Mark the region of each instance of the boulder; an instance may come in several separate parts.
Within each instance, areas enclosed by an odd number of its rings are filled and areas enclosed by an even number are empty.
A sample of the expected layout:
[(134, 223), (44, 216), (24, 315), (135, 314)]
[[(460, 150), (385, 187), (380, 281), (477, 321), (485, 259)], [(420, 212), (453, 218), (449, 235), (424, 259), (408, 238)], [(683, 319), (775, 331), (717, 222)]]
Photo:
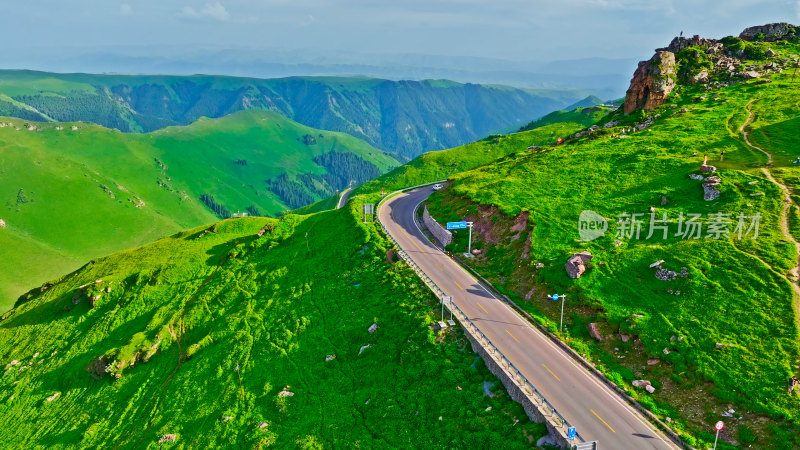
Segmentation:
[(655, 392), (655, 387), (651, 385), (646, 385), (645, 388), (646, 391), (651, 394)]
[(650, 386), (651, 384), (652, 383), (648, 380), (634, 380), (632, 383), (633, 386), (639, 387)]
[(667, 98), (676, 85), (676, 66), (675, 55), (672, 51), (660, 50), (649, 60), (641, 62), (634, 74), (623, 105), (623, 110), (626, 115), (640, 108), (650, 111), (664, 104)]
[(623, 343), (624, 342), (628, 342), (630, 338), (629, 335), (625, 334), (621, 334), (620, 337)]
[(336, 359), (336, 355), (334, 354), (330, 354), (325, 357), (325, 361), (327, 362)]
[(689, 177), (694, 180), (703, 180), (704, 178), (702, 175), (698, 174), (689, 174)]
[(706, 173), (712, 173), (716, 171), (716, 167), (711, 165), (708, 165), (704, 163), (700, 167), (701, 172)]
[(768, 57), (772, 58), (777, 56), (777, 53), (773, 50), (770, 47), (765, 54)]
[(708, 83), (709, 79), (709, 75), (708, 70), (704, 68), (698, 73), (688, 79), (689, 84), (701, 84)]
[(666, 261), (662, 259), (662, 260), (657, 261), (651, 264), (651, 265), (648, 267), (653, 268), (659, 267)]
[(176, 434), (166, 434), (159, 439), (158, 443), (174, 442), (178, 439)]
[(0, 219), (0, 228), (7, 228), (7, 226), (6, 222), (2, 219)]
[(704, 200), (708, 201), (712, 201), (717, 199), (721, 194), (717, 187), (721, 182), (720, 178), (716, 176), (707, 177), (703, 183), (704, 196)]
[(60, 394), (59, 392), (55, 392), (54, 394), (46, 399), (47, 402), (51, 402), (55, 400)]
[(656, 358), (649, 358), (647, 362), (648, 365), (656, 365), (660, 363), (660, 360)]
[(579, 278), (586, 270), (585, 264), (589, 262), (593, 257), (590, 253), (586, 252), (581, 252), (573, 255), (568, 261), (565, 266), (566, 271), (569, 277), (575, 279)]
[(373, 323), (368, 329), (369, 334), (370, 333), (374, 333), (378, 328), (377, 324)]
[(292, 392), (285, 389), (278, 393), (278, 397), (293, 397), (295, 394)]
[(603, 337), (598, 331), (596, 323), (589, 323), (588, 326), (589, 331), (593, 338), (594, 338), (599, 341), (603, 341)]
[(752, 70), (748, 71), (742, 72), (736, 74), (737, 77), (747, 80), (749, 79), (753, 79), (761, 77), (761, 75), (759, 72)]

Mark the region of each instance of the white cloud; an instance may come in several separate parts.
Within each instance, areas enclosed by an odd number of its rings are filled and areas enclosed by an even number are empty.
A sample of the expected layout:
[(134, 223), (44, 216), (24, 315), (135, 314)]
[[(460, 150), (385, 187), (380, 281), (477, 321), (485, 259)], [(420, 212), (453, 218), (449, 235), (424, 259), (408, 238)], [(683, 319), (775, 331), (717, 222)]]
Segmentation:
[(187, 19), (198, 20), (208, 20), (224, 22), (230, 20), (230, 15), (226, 8), (218, 1), (213, 3), (206, 3), (203, 8), (198, 10), (190, 6), (184, 6), (179, 16)]
[(120, 12), (124, 15), (130, 15), (133, 13), (133, 9), (131, 5), (126, 3), (125, 3), (121, 5), (120, 6)]

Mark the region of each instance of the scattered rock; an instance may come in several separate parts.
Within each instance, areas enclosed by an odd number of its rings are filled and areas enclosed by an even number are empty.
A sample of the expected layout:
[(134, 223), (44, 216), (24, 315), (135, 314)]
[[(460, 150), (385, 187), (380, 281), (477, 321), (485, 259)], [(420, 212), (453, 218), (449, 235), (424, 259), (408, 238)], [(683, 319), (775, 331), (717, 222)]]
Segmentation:
[(656, 211), (654, 206), (650, 206), (649, 211), (652, 215), (653, 212), (654, 214), (655, 212)]
[(7, 228), (7, 226), (6, 222), (2, 219), (0, 219), (0, 228)]
[(371, 344), (366, 344), (368, 345), (361, 346), (359, 351), (359, 355), (362, 354), (363, 351), (368, 348), (371, 347)]
[(54, 394), (46, 399), (47, 402), (51, 402), (55, 400), (60, 394), (59, 392), (55, 392)]
[(661, 351), (666, 355), (667, 355), (671, 353), (671, 350), (669, 348), (665, 348)]
[(648, 365), (656, 365), (660, 363), (660, 360), (656, 358), (649, 358), (647, 362)]
[(378, 328), (377, 324), (373, 323), (368, 329), (369, 333), (374, 333)]
[(535, 263), (534, 266), (534, 268), (538, 270), (544, 268), (545, 266), (545, 264), (543, 263)]
[(759, 182), (759, 180), (754, 180), (747, 183), (747, 184), (752, 186), (753, 185), (758, 184)]
[(265, 422), (262, 422), (257, 425), (257, 427), (260, 429), (265, 428), (269, 426), (269, 424)]
[(336, 355), (334, 354), (330, 354), (325, 357), (325, 361), (327, 362), (336, 359)]
[(159, 439), (158, 443), (175, 442), (177, 439), (177, 435), (175, 434), (166, 434)]
[(699, 84), (708, 83), (709, 79), (709, 75), (708, 70), (704, 68), (700, 72), (693, 76), (689, 77), (688, 82), (691, 84)]
[(652, 383), (648, 380), (634, 380), (632, 383), (633, 386), (639, 387), (650, 386), (651, 384)]
[(704, 178), (703, 176), (699, 174), (696, 174), (692, 173), (694, 174), (689, 174), (689, 178), (693, 179), (694, 180), (703, 180)]
[(477, 249), (472, 249), (472, 254), (477, 256), (481, 254), (481, 250)]
[(665, 420), (667, 423), (671, 423), (672, 421), (673, 420), (669, 417), (666, 417)]
[(728, 344), (720, 343), (715, 343), (715, 349), (720, 350), (718, 349), (722, 349), (728, 346)]
[(765, 55), (770, 58), (778, 56), (777, 55), (777, 53), (771, 48), (766, 51)]
[(292, 397), (296, 394), (292, 392), (285, 389), (278, 393), (278, 397)]
[(17, 360), (13, 360), (5, 366), (8, 367), (6, 368), (19, 365), (19, 361)]
[(593, 257), (590, 253), (586, 252), (581, 252), (573, 255), (568, 261), (565, 266), (566, 271), (569, 277), (575, 279), (579, 278), (586, 270), (585, 264), (589, 262)]
[(653, 263), (648, 267), (652, 268), (659, 267), (666, 261), (662, 259), (662, 260), (657, 261)]
[[(687, 267), (682, 267), (680, 272), (679, 275), (680, 276), (684, 278), (688, 277), (689, 274), (688, 269)], [(680, 290), (676, 293), (679, 295), (680, 294)]]
[(618, 240), (615, 240), (614, 243), (615, 246), (617, 247), (623, 244), (623, 242)]
[(588, 326), (589, 331), (593, 338), (594, 338), (599, 341), (603, 341), (603, 336), (601, 335), (597, 329), (597, 327), (596, 323), (589, 323)]
[(662, 195), (661, 198), (661, 206), (664, 206), (668, 204), (669, 203), (669, 199), (666, 195)]
[(621, 334), (620, 337), (623, 343), (624, 342), (628, 342), (630, 338), (629, 335), (625, 334)]
[(646, 391), (651, 394), (655, 392), (655, 387), (651, 385), (646, 385), (645, 388)]
[(231, 416), (224, 416), (219, 419), (223, 422), (226, 422), (231, 420), (235, 417)]
[(662, 267), (655, 271), (654, 275), (657, 279), (665, 281), (670, 281), (679, 275), (677, 273), (671, 270)]

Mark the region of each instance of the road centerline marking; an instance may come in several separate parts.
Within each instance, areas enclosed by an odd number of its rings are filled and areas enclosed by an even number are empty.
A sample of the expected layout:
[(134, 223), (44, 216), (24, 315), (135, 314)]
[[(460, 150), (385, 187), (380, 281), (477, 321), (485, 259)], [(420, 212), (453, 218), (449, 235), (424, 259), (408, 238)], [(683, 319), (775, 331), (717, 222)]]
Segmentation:
[(546, 364), (542, 363), (541, 365), (558, 381), (560, 382), (561, 380)]
[(411, 235), (404, 230), (403, 231), (409, 239), (414, 246), (420, 251), (424, 251), (423, 250), (417, 243)]
[(616, 431), (603, 419), (592, 409), (588, 410), (599, 420), (611, 431), (614, 433), (616, 433)]
[(476, 302), (477, 306), (482, 310), (485, 312), (483, 313), (489, 314), (488, 310), (487, 310), (478, 302)]
[(453, 282), (459, 289), (464, 290), (464, 289), (457, 281), (453, 280)]
[(520, 342), (508, 329), (504, 329), (506, 333), (510, 336), (518, 343), (520, 343)]

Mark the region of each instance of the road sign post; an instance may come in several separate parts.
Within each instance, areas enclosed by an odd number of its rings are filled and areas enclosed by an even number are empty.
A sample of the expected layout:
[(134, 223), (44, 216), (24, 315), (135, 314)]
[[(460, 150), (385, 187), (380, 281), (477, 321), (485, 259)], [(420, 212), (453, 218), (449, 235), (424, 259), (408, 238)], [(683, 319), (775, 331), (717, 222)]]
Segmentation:
[(467, 253), (470, 254), (471, 254), (471, 239), (473, 224), (473, 222), (468, 222), (469, 234), (468, 246), (468, 250)]
[[(444, 320), (444, 310), (445, 306), (447, 306), (449, 310), (450, 303), (452, 300), (452, 296), (443, 296), (442, 299), (442, 323)], [(451, 320), (452, 318), (452, 309), (451, 311)]]
[(559, 331), (563, 331), (563, 326), (564, 304), (566, 295), (564, 294), (561, 295), (557, 294), (551, 294), (553, 295), (548, 295), (548, 298), (554, 301), (558, 301), (560, 298), (561, 302), (561, 309), (560, 322)]
[(570, 442), (570, 447), (572, 447), (572, 442), (576, 436), (576, 428), (574, 427), (569, 427), (568, 430), (568, 434), (567, 436)]
[(716, 450), (719, 433), (724, 427), (724, 422), (722, 421), (718, 421), (715, 425), (716, 435), (714, 444), (713, 449)]

